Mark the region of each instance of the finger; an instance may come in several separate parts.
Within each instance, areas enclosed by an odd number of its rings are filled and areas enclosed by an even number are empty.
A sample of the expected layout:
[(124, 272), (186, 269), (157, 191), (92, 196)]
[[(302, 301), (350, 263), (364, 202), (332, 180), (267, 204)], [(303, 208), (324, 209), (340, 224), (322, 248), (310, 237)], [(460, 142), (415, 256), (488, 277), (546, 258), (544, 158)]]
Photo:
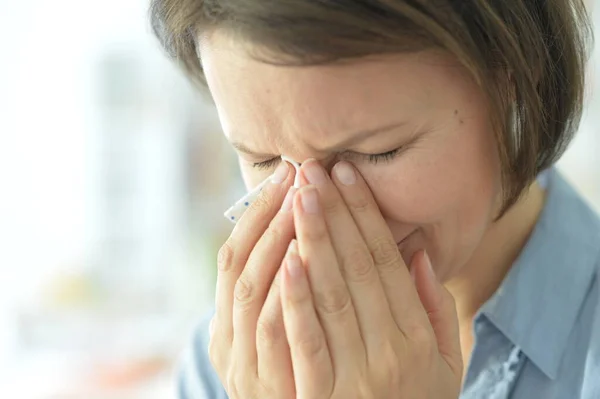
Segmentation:
[(302, 165), (301, 174), (317, 188), (322, 205), (324, 217), (335, 252), (351, 297), (358, 321), (361, 335), (366, 346), (376, 348), (381, 347), (381, 341), (389, 338), (384, 332), (397, 330), (379, 276), (368, 248), (338, 189), (318, 162), (310, 159)]
[(294, 202), (294, 219), (300, 255), (306, 268), (315, 306), (325, 334), (337, 379), (344, 382), (353, 368), (364, 364), (365, 352), (353, 304), (348, 289), (340, 271), (340, 269), (323, 216), (317, 189), (313, 186), (304, 186), (299, 190)]
[(258, 375), (259, 379), (269, 386), (273, 392), (290, 392), (294, 387), (293, 373), (291, 360), (290, 349), (285, 331), (280, 291), (282, 269), (280, 268), (277, 273), (270, 288), (267, 298), (258, 318), (256, 343), (257, 349)]
[[(266, 185), (257, 199), (244, 214), (235, 226), (231, 235), (219, 251), (217, 264), (218, 268), (215, 303), (216, 308), (215, 317), (215, 330), (219, 332), (214, 335), (211, 344), (211, 359), (218, 372), (226, 360), (227, 348), (231, 349), (233, 338), (233, 293), (235, 285), (241, 272), (245, 265), (252, 250), (278, 211), (283, 200), (294, 178), (294, 170), (284, 161), (274, 174), (271, 183)], [(282, 182), (281, 176), (288, 175)]]
[(256, 244), (250, 255), (246, 264), (235, 285), (234, 292), (233, 319), (233, 340), (232, 349), (236, 354), (237, 360), (241, 362), (241, 367), (248, 368), (257, 366), (256, 337), (257, 321), (276, 273), (284, 257), (287, 248), (294, 235), (292, 206), (295, 189), (291, 187), (282, 205), (281, 211), (277, 214), (265, 232)]
[(282, 268), (282, 283), (281, 298), (286, 334), (290, 344), (297, 398), (302, 399), (307, 398), (330, 397), (334, 384), (334, 372), (326, 337), (316, 312), (308, 278), (304, 267), (298, 253), (295, 239), (290, 246), (290, 250)]
[(333, 167), (333, 179), (350, 211), (362, 236), (368, 247), (383, 286), (391, 312), (398, 327), (407, 335), (414, 326), (429, 325), (427, 318), (410, 277), (408, 270), (401, 256), (396, 243), (365, 181), (355, 168), (349, 162), (340, 162)]
[(436, 338), (438, 350), (452, 370), (458, 375), (462, 375), (463, 370), (458, 320), (455, 302), (453, 297), (445, 287), (437, 280), (432, 267), (430, 259), (424, 250), (416, 253), (413, 257), (411, 267), (411, 273), (421, 301), (429, 318), (430, 323), (434, 331)]

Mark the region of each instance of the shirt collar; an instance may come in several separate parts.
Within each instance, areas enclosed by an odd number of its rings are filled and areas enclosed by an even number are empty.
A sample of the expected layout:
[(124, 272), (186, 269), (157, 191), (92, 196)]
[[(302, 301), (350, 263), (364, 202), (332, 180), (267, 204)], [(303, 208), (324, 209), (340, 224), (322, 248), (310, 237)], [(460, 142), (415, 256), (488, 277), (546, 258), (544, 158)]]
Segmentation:
[(479, 321), (481, 313), (513, 343), (543, 372), (551, 379), (555, 378), (571, 331), (578, 315), (578, 311), (586, 296), (599, 258), (600, 222), (596, 215), (554, 168), (547, 172), (547, 193), (544, 208), (529, 240), (497, 291), (481, 308), (475, 320)]

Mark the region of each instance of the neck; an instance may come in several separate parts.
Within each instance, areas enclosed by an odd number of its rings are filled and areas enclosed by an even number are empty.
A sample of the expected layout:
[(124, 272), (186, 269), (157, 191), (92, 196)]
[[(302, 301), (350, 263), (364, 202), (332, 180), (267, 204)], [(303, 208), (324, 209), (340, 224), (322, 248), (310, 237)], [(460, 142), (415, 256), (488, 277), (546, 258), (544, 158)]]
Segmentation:
[(533, 183), (529, 188), (526, 194), (497, 221), (491, 225), (473, 256), (458, 275), (449, 280), (445, 285), (455, 298), (459, 321), (461, 328), (471, 327), (473, 318), (478, 309), (490, 298), (497, 289), (515, 261), (528, 239), (535, 225), (543, 207), (545, 194), (543, 190), (537, 183)]

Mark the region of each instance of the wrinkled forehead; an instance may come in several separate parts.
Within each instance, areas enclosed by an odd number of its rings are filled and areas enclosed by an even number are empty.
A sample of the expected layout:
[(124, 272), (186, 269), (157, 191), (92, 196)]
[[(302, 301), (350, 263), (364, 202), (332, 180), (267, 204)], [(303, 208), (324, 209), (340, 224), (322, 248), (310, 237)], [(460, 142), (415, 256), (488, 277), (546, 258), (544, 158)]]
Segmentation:
[(343, 140), (348, 132), (370, 128), (382, 123), (381, 118), (407, 119), (423, 113), (423, 109), (432, 109), (449, 94), (448, 89), (458, 71), (455, 63), (436, 53), (403, 54), (358, 60), (346, 63), (311, 66), (289, 66), (269, 64), (253, 58), (246, 47), (223, 35), (214, 35), (202, 41), (199, 48), (207, 81), (217, 107), (225, 133), (230, 140), (239, 141), (261, 138), (276, 141), (301, 136), (308, 142), (316, 146)]

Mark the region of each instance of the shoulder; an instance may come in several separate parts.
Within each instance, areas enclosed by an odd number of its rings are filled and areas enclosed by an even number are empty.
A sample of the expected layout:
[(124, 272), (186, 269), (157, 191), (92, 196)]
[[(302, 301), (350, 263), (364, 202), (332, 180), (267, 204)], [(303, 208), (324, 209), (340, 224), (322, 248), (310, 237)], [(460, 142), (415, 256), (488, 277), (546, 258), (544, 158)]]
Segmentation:
[(561, 218), (561, 228), (569, 238), (555, 244), (562, 247), (562, 251), (570, 253), (571, 262), (561, 265), (574, 275), (589, 276), (586, 284), (572, 285), (571, 297), (581, 295), (583, 300), (578, 310), (575, 323), (569, 335), (569, 344), (563, 356), (561, 371), (566, 375), (572, 374), (580, 379), (580, 399), (600, 398), (600, 217), (570, 185), (559, 176), (557, 184), (562, 187), (563, 193), (562, 209), (556, 209), (557, 214), (565, 211)]
[(520, 348), (528, 359), (516, 385), (513, 398), (526, 398), (533, 397), (590, 399), (600, 397), (600, 305), (600, 217), (585, 201), (579, 193), (555, 170), (550, 170), (545, 176), (546, 202), (537, 224), (525, 247), (497, 293), (485, 305), (484, 312), (512, 343)]
[(213, 368), (208, 355), (209, 333), (209, 324), (214, 312), (212, 308), (201, 320), (193, 331), (192, 338), (185, 350), (181, 359), (178, 371), (178, 380), (177, 385), (178, 399), (228, 399), (216, 373)]
[[(582, 319), (581, 321), (583, 329), (589, 329), (589, 344), (585, 358), (581, 399), (585, 399), (600, 398), (600, 262), (599, 260), (594, 281), (591, 285), (587, 302), (582, 310)], [(591, 316), (585, 318), (587, 312)], [(590, 308), (588, 312), (586, 308)]]

